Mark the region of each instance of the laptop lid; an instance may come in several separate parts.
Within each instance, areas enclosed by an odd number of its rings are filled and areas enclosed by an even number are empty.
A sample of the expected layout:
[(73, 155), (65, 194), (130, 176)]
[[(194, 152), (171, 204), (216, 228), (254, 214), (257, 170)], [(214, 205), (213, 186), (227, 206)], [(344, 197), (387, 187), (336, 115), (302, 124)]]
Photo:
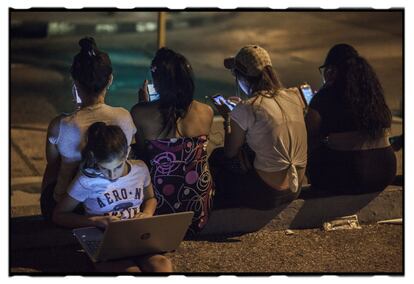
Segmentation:
[(194, 214), (192, 211), (161, 215), (154, 216), (147, 218), (123, 220), (110, 223), (105, 231), (104, 236), (97, 254), (94, 258), (98, 261), (141, 255), (145, 254), (166, 252), (174, 250), (178, 247), (191, 223)]

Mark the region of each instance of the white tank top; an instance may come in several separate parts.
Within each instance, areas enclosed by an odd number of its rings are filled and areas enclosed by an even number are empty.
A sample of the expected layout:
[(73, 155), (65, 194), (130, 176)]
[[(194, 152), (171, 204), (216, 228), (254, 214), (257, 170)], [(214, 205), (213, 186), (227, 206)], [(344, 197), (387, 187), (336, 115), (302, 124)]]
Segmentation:
[(299, 92), (296, 88), (279, 90), (277, 95), (273, 98), (259, 95), (238, 104), (231, 113), (231, 117), (242, 129), (246, 131), (246, 141), (255, 153), (254, 167), (265, 172), (276, 172), (288, 169), (289, 183), (291, 191), (296, 192), (299, 187), (297, 168), (305, 168), (307, 161), (307, 133), (304, 118), (304, 105)]
[(61, 162), (56, 185), (54, 192), (54, 198), (57, 202), (62, 198), (73, 178), (76, 174), (78, 166), (81, 160), (81, 151), (85, 145), (85, 134), (91, 124), (98, 122), (104, 122), (109, 125), (117, 125), (122, 129), (126, 136), (128, 145), (131, 144), (132, 138), (136, 131), (136, 129), (130, 114), (126, 109), (119, 107), (112, 107), (105, 104), (100, 104), (93, 106), (84, 108), (61, 118), (59, 128), (59, 133), (57, 137), (48, 136), (49, 142), (56, 145), (61, 156)]

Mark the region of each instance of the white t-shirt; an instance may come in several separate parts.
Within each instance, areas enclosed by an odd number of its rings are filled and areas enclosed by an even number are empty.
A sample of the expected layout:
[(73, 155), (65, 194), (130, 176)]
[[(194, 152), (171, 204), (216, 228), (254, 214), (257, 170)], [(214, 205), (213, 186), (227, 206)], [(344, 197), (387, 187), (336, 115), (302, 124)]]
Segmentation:
[(63, 116), (59, 122), (59, 132), (57, 136), (48, 136), (49, 142), (57, 146), (61, 158), (61, 162), (56, 185), (54, 191), (54, 199), (59, 202), (66, 191), (68, 186), (75, 175), (79, 164), (81, 160), (81, 152), (86, 142), (84, 138), (89, 126), (96, 122), (104, 122), (109, 125), (118, 125), (123, 131), (126, 137), (129, 146), (135, 133), (136, 129), (130, 114), (126, 109), (119, 107), (114, 107), (103, 104), (99, 104), (81, 109), (69, 115)]
[(140, 212), (140, 207), (143, 201), (144, 195), (144, 190), (151, 182), (150, 172), (144, 162), (140, 160), (130, 160), (126, 162), (130, 165), (129, 173), (125, 176), (121, 177), (114, 181), (111, 181), (103, 177), (89, 177), (85, 175), (80, 171), (74, 179), (68, 189), (69, 196), (83, 203), (87, 215), (109, 215), (118, 216), (124, 219), (132, 218), (136, 213)]
[(289, 177), (290, 189), (295, 193), (298, 189), (298, 182), (297, 167), (302, 168), (306, 168), (307, 158), (307, 133), (304, 118), (304, 104), (297, 88), (279, 90), (275, 97), (268, 97), (261, 95), (249, 99), (238, 104), (231, 113), (231, 119), (235, 121), (242, 129), (246, 131), (246, 141), (255, 153), (254, 168), (268, 172), (274, 172), (289, 169)]

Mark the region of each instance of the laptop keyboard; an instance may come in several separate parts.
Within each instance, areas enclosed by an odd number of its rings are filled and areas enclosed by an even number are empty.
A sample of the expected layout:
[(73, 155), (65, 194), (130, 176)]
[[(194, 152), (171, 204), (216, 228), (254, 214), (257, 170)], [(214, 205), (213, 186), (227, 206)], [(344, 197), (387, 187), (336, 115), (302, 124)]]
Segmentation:
[(84, 242), (90, 253), (95, 254), (97, 251), (100, 245), (101, 241), (85, 240)]

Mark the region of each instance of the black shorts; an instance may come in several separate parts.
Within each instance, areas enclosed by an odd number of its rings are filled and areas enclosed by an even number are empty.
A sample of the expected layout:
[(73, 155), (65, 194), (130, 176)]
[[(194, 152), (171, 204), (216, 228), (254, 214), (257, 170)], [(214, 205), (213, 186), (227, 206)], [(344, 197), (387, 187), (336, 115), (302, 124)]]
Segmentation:
[(254, 209), (265, 210), (272, 209), (282, 204), (289, 203), (299, 196), (300, 190), (294, 193), (289, 190), (280, 191), (276, 190), (265, 183), (256, 172), (254, 168), (244, 173), (240, 169), (238, 165), (237, 158), (233, 159), (226, 158), (224, 154), (224, 148), (216, 148), (210, 156), (209, 161), (210, 170), (215, 184), (216, 190), (214, 198), (214, 209), (223, 208), (245, 207)]
[(307, 175), (313, 189), (324, 191), (335, 194), (359, 194), (382, 191), (394, 180), (396, 172), (396, 158), (393, 150), (391, 146), (384, 148), (354, 151), (341, 151), (333, 150), (325, 146), (322, 146), (311, 154), (308, 159)]

